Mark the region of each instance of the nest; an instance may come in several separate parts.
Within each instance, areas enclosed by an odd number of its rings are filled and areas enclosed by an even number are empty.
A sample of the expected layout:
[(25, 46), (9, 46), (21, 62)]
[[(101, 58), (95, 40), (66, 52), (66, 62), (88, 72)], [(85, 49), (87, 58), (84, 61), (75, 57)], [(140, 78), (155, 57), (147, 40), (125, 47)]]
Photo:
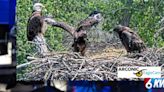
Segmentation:
[[(83, 57), (76, 53), (65, 52), (65, 53), (49, 53), (43, 57), (40, 58), (28, 57), (29, 62), (24, 64), (18, 65), (17, 68), (18, 70), (22, 70), (23, 68), (27, 71), (23, 74), (23, 78), (17, 79), (20, 80), (45, 80), (49, 79), (54, 80), (100, 80), (106, 80), (110, 81), (117, 80), (123, 80), (118, 78), (117, 77), (117, 67), (120, 66), (161, 66), (162, 68), (162, 77), (164, 77), (164, 53), (164, 48), (161, 48), (157, 49), (150, 49), (142, 53), (137, 53), (126, 56), (122, 56), (120, 52), (120, 56), (114, 57), (109, 59), (99, 58), (92, 59), (88, 57)], [(135, 78), (131, 79), (128, 80), (140, 80), (139, 78), (133, 79)]]

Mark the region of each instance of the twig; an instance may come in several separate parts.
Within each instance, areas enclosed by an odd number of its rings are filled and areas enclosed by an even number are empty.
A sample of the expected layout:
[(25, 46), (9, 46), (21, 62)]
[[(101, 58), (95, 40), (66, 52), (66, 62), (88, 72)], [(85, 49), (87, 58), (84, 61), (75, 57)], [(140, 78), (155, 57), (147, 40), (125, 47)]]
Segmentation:
[[(80, 66), (79, 70), (82, 68), (83, 64), (85, 61), (84, 59)], [(77, 72), (75, 75), (71, 80), (73, 81), (76, 77), (78, 74)]]
[(66, 66), (69, 71), (71, 71), (71, 70), (68, 66), (64, 61), (63, 59), (62, 61), (63, 57), (62, 55), (61, 59), (62, 63)]

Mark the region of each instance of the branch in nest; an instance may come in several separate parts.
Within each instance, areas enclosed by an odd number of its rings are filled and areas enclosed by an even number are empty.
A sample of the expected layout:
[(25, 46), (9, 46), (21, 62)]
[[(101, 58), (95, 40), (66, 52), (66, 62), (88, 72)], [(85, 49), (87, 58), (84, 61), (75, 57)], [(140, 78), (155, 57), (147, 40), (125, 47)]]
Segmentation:
[(16, 69), (17, 67), (17, 71), (18, 70), (22, 68), (26, 67), (31, 64), (35, 62), (39, 62), (36, 60), (29, 62), (18, 65), (17, 65)]

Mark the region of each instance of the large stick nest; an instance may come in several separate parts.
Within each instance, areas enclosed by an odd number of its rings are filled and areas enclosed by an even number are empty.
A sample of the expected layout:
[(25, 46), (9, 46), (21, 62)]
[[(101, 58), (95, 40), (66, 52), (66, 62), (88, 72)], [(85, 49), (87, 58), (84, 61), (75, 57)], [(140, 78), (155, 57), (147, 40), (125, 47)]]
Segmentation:
[[(120, 66), (161, 66), (162, 68), (162, 77), (164, 77), (164, 48), (160, 48), (158, 49), (148, 49), (148, 50), (144, 52), (139, 54), (139, 53), (132, 54), (127, 56), (128, 55), (122, 55), (122, 53), (116, 57), (109, 58), (103, 59), (105, 58), (95, 58), (83, 57), (81, 56), (77, 53), (64, 52), (62, 53), (54, 53), (48, 54), (41, 58), (37, 58), (31, 57), (28, 58), (29, 62), (25, 64), (17, 66), (18, 72), (20, 68), (21, 69), (23, 68), (21, 67), (27, 66), (28, 67), (24, 68), (26, 71), (23, 76), (25, 76), (22, 78), (17, 80), (45, 80), (49, 79), (54, 80), (52, 79), (63, 80), (111, 80), (109, 81), (115, 80), (119, 80), (121, 79), (117, 78), (117, 67)], [(129, 79), (132, 80), (140, 80), (138, 79)]]

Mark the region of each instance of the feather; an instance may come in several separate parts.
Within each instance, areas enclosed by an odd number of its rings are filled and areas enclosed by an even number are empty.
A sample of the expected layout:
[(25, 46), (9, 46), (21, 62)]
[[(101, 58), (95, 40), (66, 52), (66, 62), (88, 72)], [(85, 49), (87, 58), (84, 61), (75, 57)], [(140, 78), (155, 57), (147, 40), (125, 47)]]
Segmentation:
[(43, 25), (44, 25), (44, 21), (40, 13), (36, 12), (35, 11), (29, 19), (28, 18), (27, 29), (27, 37), (29, 41), (32, 41), (34, 38), (38, 33), (44, 33), (42, 29)]
[(119, 34), (119, 37), (122, 43), (127, 51), (128, 52), (132, 52), (136, 51), (140, 53), (141, 52), (146, 50), (146, 47), (144, 43), (139, 36), (140, 35), (136, 35), (138, 34), (136, 33), (128, 27), (122, 26), (118, 25), (120, 26), (118, 26), (113, 30)]

